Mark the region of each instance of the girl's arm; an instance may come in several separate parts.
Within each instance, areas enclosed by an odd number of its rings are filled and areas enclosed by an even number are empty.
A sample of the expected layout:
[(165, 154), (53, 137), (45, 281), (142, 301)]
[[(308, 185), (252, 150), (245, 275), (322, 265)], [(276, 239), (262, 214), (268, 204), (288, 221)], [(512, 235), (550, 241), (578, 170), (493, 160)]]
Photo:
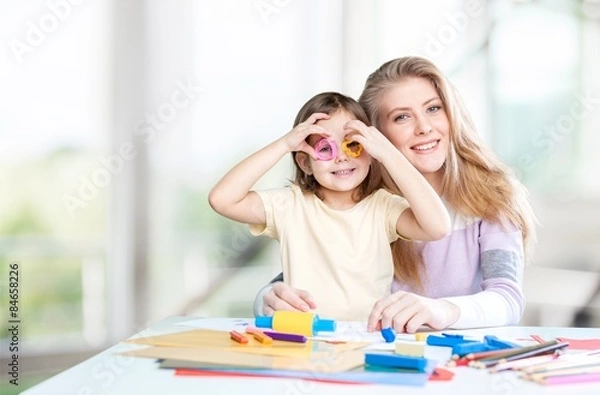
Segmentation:
[(327, 114), (317, 113), (312, 115), (304, 122), (296, 126), (292, 131), (243, 160), (226, 173), (223, 177), (213, 188), (209, 194), (209, 204), (215, 211), (224, 216), (236, 221), (249, 224), (262, 224), (266, 222), (264, 206), (260, 198), (256, 193), (251, 191), (252, 186), (286, 154), (293, 151), (304, 151), (314, 156), (314, 150), (305, 141), (307, 136), (314, 133), (329, 135), (326, 130), (314, 124), (319, 120), (329, 118)]
[(442, 238), (450, 232), (451, 228), (449, 215), (438, 194), (424, 177), (388, 139), (374, 127), (368, 127), (360, 121), (349, 121), (345, 127), (349, 130), (353, 130), (359, 132), (351, 135), (352, 139), (360, 143), (370, 155), (382, 163), (410, 205), (410, 209), (405, 210), (398, 219), (396, 228), (399, 234), (406, 238), (418, 240), (437, 240)]

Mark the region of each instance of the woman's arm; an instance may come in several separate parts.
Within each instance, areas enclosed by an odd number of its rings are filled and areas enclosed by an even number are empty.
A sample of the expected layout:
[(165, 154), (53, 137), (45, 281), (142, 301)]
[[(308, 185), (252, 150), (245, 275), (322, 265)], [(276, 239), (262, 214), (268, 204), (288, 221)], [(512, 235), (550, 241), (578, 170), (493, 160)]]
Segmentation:
[(398, 219), (396, 227), (399, 234), (406, 238), (418, 240), (438, 240), (450, 233), (450, 217), (440, 197), (426, 179), (386, 137), (374, 127), (368, 127), (360, 121), (356, 120), (347, 122), (346, 128), (359, 132), (351, 135), (353, 139), (359, 142), (371, 156), (380, 161), (386, 169), (410, 205), (410, 209), (404, 210)]
[[(503, 226), (499, 224), (483, 220), (474, 224), (476, 234), (466, 233), (465, 229), (460, 229), (448, 239), (443, 239), (454, 246), (444, 245), (435, 256), (435, 260), (448, 261), (453, 258), (453, 266), (442, 265), (443, 270), (451, 269), (463, 274), (470, 267), (481, 273), (481, 284), (457, 284), (453, 287), (481, 289), (482, 291), (466, 295), (432, 298), (401, 290), (385, 298), (381, 299), (376, 303), (368, 320), (368, 330), (374, 330), (383, 326), (392, 326), (399, 331), (415, 332), (422, 324), (438, 330), (449, 328), (464, 328), (515, 325), (520, 321), (525, 305), (525, 301), (522, 291), (522, 282), (524, 266), (522, 234), (514, 225)], [(430, 270), (430, 280), (429, 289), (444, 289), (446, 293), (456, 295), (456, 291), (448, 287), (448, 278), (450, 273), (431, 271), (434, 266), (432, 250), (438, 248), (429, 244), (429, 251), (424, 253), (425, 268)], [(471, 244), (466, 239), (475, 239)]]
[(522, 234), (514, 225), (508, 224), (505, 229), (501, 224), (481, 220), (479, 239), (480, 256), (479, 263), (481, 271), (482, 281), (480, 286), (482, 291), (477, 294), (444, 298), (445, 300), (458, 306), (461, 312), (459, 319), (451, 326), (455, 328), (480, 327), (490, 326), (515, 325), (519, 323), (525, 308), (525, 300), (522, 290), (522, 286), (524, 267), (523, 244)]

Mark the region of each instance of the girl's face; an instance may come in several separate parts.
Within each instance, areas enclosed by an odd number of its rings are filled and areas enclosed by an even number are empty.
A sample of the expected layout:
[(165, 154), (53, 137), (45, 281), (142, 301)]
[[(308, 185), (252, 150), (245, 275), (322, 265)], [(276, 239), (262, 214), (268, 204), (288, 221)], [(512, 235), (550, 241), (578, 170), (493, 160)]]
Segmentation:
[(379, 124), (379, 129), (434, 187), (439, 186), (443, 173), (442, 167), (446, 159), (449, 145), (449, 121), (442, 102), (432, 83), (428, 79), (417, 77), (410, 77), (402, 80), (386, 92), (381, 101)]
[[(351, 136), (343, 127), (349, 121), (357, 118), (345, 111), (341, 110), (331, 114), (330, 119), (320, 120), (317, 124), (327, 130), (331, 135), (330, 139), (335, 140), (337, 155), (330, 160), (315, 160), (305, 155), (303, 156), (304, 162), (303, 170), (312, 174), (320, 185), (319, 189), (323, 196), (326, 203), (335, 200), (347, 200), (366, 178), (369, 172), (371, 161), (371, 157), (363, 150), (359, 156), (355, 158), (348, 156), (342, 148), (342, 144), (346, 138)], [(323, 136), (319, 135), (311, 135), (307, 142), (314, 148)]]

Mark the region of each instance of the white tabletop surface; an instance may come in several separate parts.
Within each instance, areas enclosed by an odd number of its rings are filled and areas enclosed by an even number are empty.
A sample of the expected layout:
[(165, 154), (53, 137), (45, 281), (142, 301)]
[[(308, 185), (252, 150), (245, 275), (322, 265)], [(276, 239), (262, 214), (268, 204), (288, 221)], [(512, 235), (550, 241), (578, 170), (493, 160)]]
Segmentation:
[[(23, 392), (27, 395), (41, 394), (80, 395), (113, 394), (258, 394), (296, 395), (323, 394), (367, 394), (371, 395), (404, 394), (503, 394), (511, 395), (526, 394), (600, 394), (600, 383), (560, 385), (546, 387), (520, 379), (512, 372), (492, 374), (487, 371), (464, 367), (451, 369), (456, 373), (452, 381), (444, 382), (429, 381), (423, 387), (388, 385), (354, 385), (322, 383), (297, 379), (269, 378), (176, 377), (171, 370), (159, 369), (155, 360), (118, 355), (117, 352), (127, 351), (139, 346), (124, 343), (120, 343), (97, 355)], [(493, 328), (453, 331), (461, 334), (478, 336), (493, 335), (507, 339), (514, 339), (536, 334), (545, 339), (557, 337), (578, 338), (600, 338), (600, 328), (520, 327), (500, 327)], [(171, 317), (160, 322), (139, 333), (138, 336), (150, 336), (191, 329), (180, 324), (194, 320), (194, 317)]]

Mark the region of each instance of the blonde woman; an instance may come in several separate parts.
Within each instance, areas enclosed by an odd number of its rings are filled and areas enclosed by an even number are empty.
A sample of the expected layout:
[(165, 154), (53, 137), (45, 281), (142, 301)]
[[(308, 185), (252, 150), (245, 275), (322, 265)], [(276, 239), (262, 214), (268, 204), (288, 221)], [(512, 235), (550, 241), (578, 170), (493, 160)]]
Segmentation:
[[(392, 326), (396, 331), (413, 333), (423, 325), (436, 329), (495, 326), (516, 324), (520, 321), (525, 305), (522, 289), (523, 267), (535, 238), (534, 218), (525, 190), (512, 173), (479, 139), (468, 112), (454, 87), (433, 63), (421, 57), (403, 57), (385, 63), (368, 77), (359, 101), (373, 124), (409, 161), (425, 178), (443, 200), (451, 216), (452, 230), (450, 235), (438, 241), (414, 242), (399, 239), (392, 244), (395, 270), (395, 278), (390, 295), (376, 302), (367, 321), (368, 330), (374, 330)], [(304, 311), (318, 307), (311, 295), (304, 290), (290, 287), (276, 280), (260, 291), (255, 301), (255, 315), (270, 315), (276, 310), (296, 309)], [(389, 180), (384, 177), (387, 187), (396, 193), (401, 194)]]

